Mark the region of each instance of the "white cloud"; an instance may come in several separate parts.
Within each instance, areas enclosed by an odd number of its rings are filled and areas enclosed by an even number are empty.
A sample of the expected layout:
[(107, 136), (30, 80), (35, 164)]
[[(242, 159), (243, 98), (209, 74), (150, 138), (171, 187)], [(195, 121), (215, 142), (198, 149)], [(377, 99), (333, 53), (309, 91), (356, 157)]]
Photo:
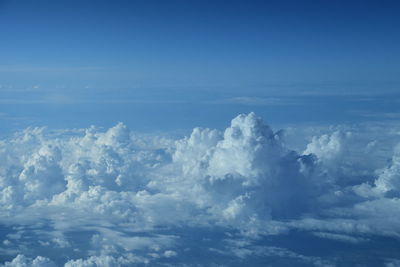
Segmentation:
[(55, 263), (53, 262), (49, 259), (44, 257), (38, 256), (37, 257), (33, 259), (28, 257), (26, 257), (23, 255), (18, 255), (11, 262), (7, 262), (2, 266), (7, 267), (56, 267)]
[(117, 266), (115, 267), (121, 266), (120, 262), (118, 260), (111, 256), (92, 256), (89, 258), (84, 260), (82, 259), (68, 261), (65, 265), (65, 267), (97, 267), (99, 266), (110, 267)]
[(351, 243), (355, 243), (355, 244), (363, 242), (368, 242), (368, 239), (360, 237), (356, 237), (349, 235), (339, 234), (323, 232), (314, 232), (313, 234), (317, 236), (322, 238), (326, 238), (335, 240), (343, 242)]
[[(237, 246), (227, 252), (239, 258), (279, 256), (256, 241), (268, 235), (290, 234), (291, 230), (302, 231), (325, 239), (355, 243), (370, 240), (369, 236), (378, 235), (388, 237), (400, 236), (398, 200), (400, 163), (398, 148), (389, 164), (376, 169), (384, 161), (374, 148), (383, 144), (380, 138), (362, 139), (355, 128), (350, 131), (334, 130), (314, 137), (302, 153), (291, 150), (285, 142), (281, 131), (275, 132), (254, 114), (238, 115), (224, 131), (195, 128), (189, 137), (177, 140), (165, 137), (135, 136), (122, 122), (105, 131), (92, 127), (81, 130), (50, 131), (44, 128), (30, 128), (0, 142), (0, 223), (8, 227), (2, 250), (21, 254), (8, 264), (54, 264), (70, 266), (113, 266), (155, 262), (166, 263), (178, 261), (194, 251), (200, 241), (198, 231), (212, 232), (219, 229), (221, 235), (234, 234), (238, 240), (246, 239), (250, 245)], [(282, 248), (281, 256), (308, 262), (320, 261), (318, 257), (307, 256)], [(221, 251), (226, 244), (216, 237), (212, 237), (215, 243), (211, 252)], [(32, 247), (32, 240), (36, 240), (37, 248)], [(60, 249), (67, 257), (58, 256)], [(45, 247), (48, 254), (39, 254)], [(379, 155), (379, 164), (373, 161)], [(22, 255), (36, 255), (28, 258)]]

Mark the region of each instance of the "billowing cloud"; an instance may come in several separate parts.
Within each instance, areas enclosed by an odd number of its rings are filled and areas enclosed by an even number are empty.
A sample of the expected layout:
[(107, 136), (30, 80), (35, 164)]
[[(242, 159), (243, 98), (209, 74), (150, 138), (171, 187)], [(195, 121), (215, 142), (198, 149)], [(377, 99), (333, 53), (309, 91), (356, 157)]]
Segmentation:
[[(382, 159), (370, 164), (378, 154), (373, 152), (380, 140), (365, 140), (358, 137), (360, 132), (345, 130), (335, 130), (313, 137), (302, 152), (290, 149), (285, 141), (285, 131), (274, 131), (253, 113), (238, 115), (224, 131), (196, 128), (185, 138), (177, 140), (160, 136), (141, 136), (133, 133), (122, 122), (105, 131), (93, 126), (87, 129), (54, 131), (43, 128), (29, 128), (0, 142), (0, 222), (3, 227), (1, 253), (4, 266), (125, 266), (148, 264), (184, 266), (189, 264), (238, 266), (245, 261), (261, 266), (268, 260), (273, 260), (277, 265), (294, 264), (300, 266), (326, 266), (350, 260), (339, 255), (331, 255), (325, 261), (319, 256), (318, 249), (307, 251), (288, 245), (310, 239), (315, 247), (320, 243), (357, 245), (367, 243), (375, 244), (378, 237), (392, 239), (400, 236), (398, 199), (400, 163), (399, 148), (395, 148), (391, 161), (384, 166), (376, 167)], [(397, 262), (394, 254), (377, 256), (377, 261), (390, 264)], [(365, 157), (359, 156), (369, 152)]]

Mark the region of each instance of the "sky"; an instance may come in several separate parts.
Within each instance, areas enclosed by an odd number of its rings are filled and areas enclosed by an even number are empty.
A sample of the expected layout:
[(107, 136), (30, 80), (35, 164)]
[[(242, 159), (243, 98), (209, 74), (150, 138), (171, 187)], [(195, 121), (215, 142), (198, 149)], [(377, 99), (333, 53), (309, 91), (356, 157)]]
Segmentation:
[[(2, 132), (32, 125), (44, 125), (85, 127), (95, 123), (110, 127), (121, 120), (144, 131), (157, 131), (156, 125), (164, 130), (208, 125), (210, 116), (215, 117), (214, 127), (226, 127), (225, 121), (240, 113), (256, 111), (274, 124), (317, 121), (337, 122), (368, 120), (364, 114), (378, 111), (373, 106), (386, 106), (382, 113), (398, 113), (396, 100), (399, 86), (400, 39), (398, 32), (400, 4), (394, 1), (0, 1), (0, 49), (1, 110)], [(165, 124), (160, 114), (172, 113), (182, 124)], [(308, 114), (308, 107), (315, 105), (313, 115)], [(135, 114), (147, 113), (147, 119)], [(96, 120), (99, 113), (103, 114), (102, 120)]]
[(400, 209), (400, 28), (400, 1), (340, 1), (306, 0), (296, 1), (182, 0), (154, 1), (90, 0), (84, 1), (0, 0), (0, 267), (221, 266), (400, 266)]

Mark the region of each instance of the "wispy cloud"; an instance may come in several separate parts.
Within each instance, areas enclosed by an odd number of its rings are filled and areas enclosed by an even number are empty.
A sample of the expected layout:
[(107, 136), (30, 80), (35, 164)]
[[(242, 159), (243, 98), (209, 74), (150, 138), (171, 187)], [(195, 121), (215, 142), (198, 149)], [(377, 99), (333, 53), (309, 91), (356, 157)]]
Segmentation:
[(81, 66), (66, 67), (52, 66), (54, 67), (48, 66), (26, 66), (4, 65), (0, 65), (0, 72), (6, 73), (13, 72), (19, 73), (38, 72), (76, 72), (97, 71), (104, 70), (107, 69), (103, 67)]
[(358, 115), (364, 117), (374, 119), (391, 119), (396, 120), (400, 119), (400, 112), (390, 112), (378, 111), (362, 110), (352, 110), (347, 112)]
[(235, 97), (232, 97), (215, 100), (212, 100), (205, 103), (212, 104), (233, 104), (240, 105), (261, 106), (273, 106), (292, 105), (296, 105), (301, 104), (301, 100), (299, 99), (284, 97), (266, 97), (246, 96), (239, 96)]

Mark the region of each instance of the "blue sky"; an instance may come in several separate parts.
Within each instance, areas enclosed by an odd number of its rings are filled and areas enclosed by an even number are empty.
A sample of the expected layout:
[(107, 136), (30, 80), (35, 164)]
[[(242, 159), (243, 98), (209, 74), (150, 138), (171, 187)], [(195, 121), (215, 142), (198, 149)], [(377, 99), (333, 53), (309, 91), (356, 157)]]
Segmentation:
[[(1, 51), (0, 52), (1, 110), (3, 123), (15, 128), (27, 126), (29, 121), (33, 124), (53, 124), (58, 127), (57, 121), (76, 121), (71, 126), (87, 126), (94, 118), (84, 114), (72, 117), (68, 114), (91, 106), (97, 112), (104, 113), (106, 126), (122, 120), (143, 129), (157, 128), (144, 126), (150, 121), (161, 126), (160, 114), (169, 112), (178, 117), (182, 109), (190, 123), (179, 126), (188, 128), (205, 123), (199, 118), (198, 109), (210, 114), (217, 110), (221, 112), (216, 118), (228, 119), (243, 111), (257, 110), (270, 120), (271, 109), (274, 123), (295, 123), (288, 118), (302, 114), (301, 121), (325, 120), (329, 117), (307, 117), (307, 109), (317, 101), (324, 104), (316, 109), (323, 113), (326, 106), (337, 112), (335, 122), (343, 120), (366, 120), (358, 113), (366, 113), (369, 108), (383, 103), (359, 102), (360, 96), (379, 95), (378, 101), (387, 96), (389, 103), (397, 94), (399, 86), (400, 38), (398, 32), (400, 4), (396, 1), (0, 1)], [(334, 99), (331, 95), (351, 95), (352, 109), (341, 110), (343, 97)], [(147, 114), (147, 121), (126, 117), (128, 113)], [(385, 113), (399, 112), (388, 104)], [(215, 125), (222, 127), (222, 120), (216, 121)], [(272, 99), (277, 101), (279, 105), (272, 105)], [(247, 99), (244, 104), (237, 99)], [(290, 108), (280, 110), (283, 105)]]
[(2, 77), (3, 83), (18, 87), (40, 85), (44, 87), (62, 86), (79, 89), (89, 86), (107, 88), (164, 87), (184, 87), (191, 89), (198, 87), (237, 87), (242, 90), (274, 84), (322, 83), (327, 82), (343, 83), (398, 82), (399, 37), (397, 33), (399, 21), (397, 14), (400, 6), (393, 1), (201, 1), (2, 1), (1, 9)]

